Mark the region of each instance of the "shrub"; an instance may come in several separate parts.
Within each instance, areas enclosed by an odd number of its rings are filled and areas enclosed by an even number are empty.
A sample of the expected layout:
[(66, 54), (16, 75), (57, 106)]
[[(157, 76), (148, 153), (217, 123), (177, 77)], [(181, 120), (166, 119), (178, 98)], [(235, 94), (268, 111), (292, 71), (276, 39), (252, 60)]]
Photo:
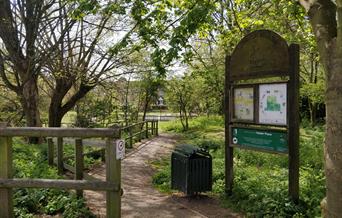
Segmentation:
[[(61, 214), (65, 217), (73, 218), (82, 217), (94, 217), (85, 204), (84, 199), (77, 199), (75, 194), (63, 190), (55, 189), (35, 189), (21, 188), (14, 190), (14, 207), (15, 217), (20, 217), (25, 218), (34, 217), (34, 214), (45, 214), (52, 215)], [(15, 140), (13, 150), (14, 158), (14, 178), (34, 178), (55, 179), (62, 178), (56, 174), (57, 172), (56, 168), (48, 166), (46, 159), (46, 149), (47, 145), (27, 145), (19, 140)]]

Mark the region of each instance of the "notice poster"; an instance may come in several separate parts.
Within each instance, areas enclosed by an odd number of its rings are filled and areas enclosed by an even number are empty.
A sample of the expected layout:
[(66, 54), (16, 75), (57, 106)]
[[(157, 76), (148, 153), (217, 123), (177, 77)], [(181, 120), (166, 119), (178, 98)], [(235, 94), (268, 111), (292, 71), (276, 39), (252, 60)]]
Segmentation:
[(265, 124), (269, 124), (286, 125), (287, 121), (287, 84), (283, 83), (281, 84), (265, 84), (259, 86), (259, 123)]
[(238, 88), (234, 89), (234, 119), (250, 121), (254, 121), (254, 91), (253, 87), (250, 87), (246, 88)]

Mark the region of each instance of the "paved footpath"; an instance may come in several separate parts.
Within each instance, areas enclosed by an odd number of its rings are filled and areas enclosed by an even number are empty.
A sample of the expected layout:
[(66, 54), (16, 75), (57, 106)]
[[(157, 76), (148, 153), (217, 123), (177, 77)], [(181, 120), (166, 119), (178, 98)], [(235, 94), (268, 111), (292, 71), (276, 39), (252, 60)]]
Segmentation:
[[(144, 217), (148, 218), (161, 217), (165, 218), (172, 217), (188, 218), (207, 217), (236, 217), (238, 216), (226, 209), (220, 208), (217, 201), (209, 197), (200, 197), (195, 199), (174, 195), (172, 196), (160, 193), (152, 187), (152, 176), (154, 172), (148, 162), (164, 157), (169, 157), (176, 142), (176, 136), (164, 133), (159, 136), (151, 140), (141, 144), (131, 152), (127, 154), (126, 158), (122, 162), (122, 187), (124, 190), (124, 194), (122, 198), (122, 217)], [(88, 205), (94, 213), (99, 217), (105, 217), (105, 192), (84, 191), (84, 194)], [(104, 164), (88, 173), (91, 175), (104, 181), (105, 173)]]

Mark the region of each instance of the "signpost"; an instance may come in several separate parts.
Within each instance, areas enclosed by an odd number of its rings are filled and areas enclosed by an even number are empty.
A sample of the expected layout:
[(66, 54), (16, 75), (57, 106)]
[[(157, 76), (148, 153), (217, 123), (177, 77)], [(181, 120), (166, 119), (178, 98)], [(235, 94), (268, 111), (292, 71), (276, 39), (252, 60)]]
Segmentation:
[[(235, 147), (279, 154), (286, 154), (289, 158), (289, 194), (296, 203), (299, 198), (299, 46), (295, 44), (288, 46), (286, 41), (276, 33), (266, 30), (258, 30), (249, 34), (240, 41), (231, 55), (226, 57), (225, 90), (225, 154), (226, 192), (231, 195), (232, 191), (234, 178), (233, 169), (233, 152)], [(259, 79), (273, 77), (273, 82), (268, 82), (261, 83)], [(244, 83), (246, 79), (250, 83)], [(252, 82), (257, 79), (258, 82)]]

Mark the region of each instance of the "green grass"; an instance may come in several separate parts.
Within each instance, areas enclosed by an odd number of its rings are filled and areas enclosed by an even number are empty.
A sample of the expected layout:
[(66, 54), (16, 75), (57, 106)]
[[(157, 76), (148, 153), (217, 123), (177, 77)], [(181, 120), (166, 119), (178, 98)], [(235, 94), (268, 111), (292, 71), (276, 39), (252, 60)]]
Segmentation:
[[(182, 135), (183, 140), (179, 143), (187, 143), (208, 148), (213, 158), (213, 194), (220, 197), (224, 206), (243, 213), (250, 217), (315, 217), (320, 216), (320, 202), (325, 195), (325, 179), (323, 171), (323, 143), (324, 133), (323, 126), (319, 126), (314, 128), (308, 127), (302, 127), (300, 131), (300, 200), (298, 204), (294, 204), (288, 197), (288, 157), (285, 155), (279, 155), (256, 152), (238, 149), (234, 149), (234, 186), (232, 196), (227, 197), (224, 193), (224, 119), (218, 116), (212, 117), (201, 117), (194, 119), (190, 122), (190, 130), (183, 133), (181, 124), (177, 121), (166, 122), (160, 125), (163, 131), (172, 132)], [(154, 185), (164, 192), (173, 192), (170, 189), (170, 159), (153, 163), (157, 170), (153, 180)]]
[[(14, 190), (14, 207), (15, 217), (28, 218), (39, 214), (52, 215), (58, 214), (68, 218), (87, 217), (95, 217), (86, 206), (84, 199), (77, 199), (74, 193), (65, 190), (53, 189), (35, 189), (21, 188)], [(14, 176), (16, 178), (33, 178), (56, 179), (61, 179), (61, 177), (57, 175), (57, 171), (55, 167), (48, 166), (46, 154), (47, 144), (39, 145), (28, 145), (22, 141), (15, 139), (13, 148)]]
[[(101, 157), (98, 151), (93, 154), (84, 156), (84, 168), (87, 169), (88, 169), (94, 166), (102, 163)], [(71, 166), (75, 167), (75, 146), (70, 144), (64, 144), (63, 148), (64, 154), (65, 157), (72, 156), (74, 157), (67, 159), (66, 162), (66, 163)], [(91, 152), (93, 152), (98, 150), (100, 149), (95, 147), (89, 146), (83, 146), (83, 153), (85, 154)]]

